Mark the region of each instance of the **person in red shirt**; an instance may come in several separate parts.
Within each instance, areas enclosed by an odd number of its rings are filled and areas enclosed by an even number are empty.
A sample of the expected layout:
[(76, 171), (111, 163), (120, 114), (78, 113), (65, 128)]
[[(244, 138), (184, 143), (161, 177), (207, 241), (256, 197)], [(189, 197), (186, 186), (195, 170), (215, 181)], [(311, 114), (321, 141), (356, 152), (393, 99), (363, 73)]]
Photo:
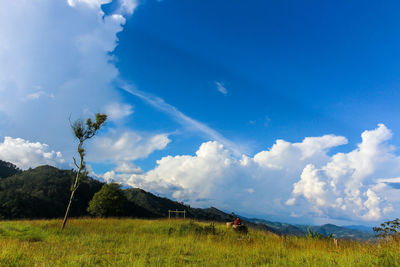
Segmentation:
[(234, 225), (240, 225), (241, 223), (240, 224), (240, 219), (238, 218), (234, 221)]

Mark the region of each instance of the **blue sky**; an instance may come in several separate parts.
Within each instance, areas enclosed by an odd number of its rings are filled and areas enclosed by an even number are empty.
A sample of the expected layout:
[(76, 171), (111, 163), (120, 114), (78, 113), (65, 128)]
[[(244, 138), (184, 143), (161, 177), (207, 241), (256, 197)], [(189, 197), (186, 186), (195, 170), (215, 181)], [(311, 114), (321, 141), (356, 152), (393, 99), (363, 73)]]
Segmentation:
[(65, 0), (55, 3), (48, 0), (29, 3), (5, 2), (0, 15), (0, 38), (5, 40), (0, 47), (0, 130), (0, 157), (23, 168), (45, 164), (69, 168), (74, 150), (73, 138), (68, 129), (68, 118), (88, 117), (99, 111), (111, 114), (109, 122), (101, 134), (88, 144), (88, 159), (93, 176), (134, 186), (200, 207), (212, 206), (246, 215), (293, 222), (351, 224), (356, 223), (373, 224), (386, 218), (392, 219), (400, 202), (397, 193), (400, 174), (400, 158), (396, 149), (400, 144), (399, 101), (400, 39), (398, 8), (400, 4), (393, 0), (384, 3), (307, 1), (205, 1)]
[[(397, 102), (400, 92), (397, 88), (399, 33), (397, 16), (393, 5), (377, 6), (342, 2), (329, 4), (316, 1), (295, 4), (288, 2), (270, 3), (266, 1), (251, 1), (245, 4), (228, 4), (223, 1), (194, 1), (183, 3), (173, 1), (155, 2), (149, 1), (138, 7), (133, 16), (129, 18), (123, 32), (119, 33), (119, 44), (115, 50), (118, 60), (116, 64), (123, 78), (133, 83), (139, 88), (159, 96), (185, 113), (217, 129), (229, 138), (246, 144), (250, 153), (271, 146), (277, 138), (298, 142), (305, 136), (314, 136), (332, 133), (346, 136), (350, 141), (359, 142), (361, 132), (382, 123), (398, 133)], [(137, 111), (137, 116), (143, 116), (146, 121), (166, 121), (156, 113), (148, 115)], [(151, 129), (159, 128), (159, 124), (146, 122), (136, 126)], [(216, 82), (222, 83), (228, 92), (225, 96), (216, 90)], [(194, 149), (190, 142), (183, 151), (190, 154)], [(164, 128), (170, 130), (170, 124), (166, 122)]]

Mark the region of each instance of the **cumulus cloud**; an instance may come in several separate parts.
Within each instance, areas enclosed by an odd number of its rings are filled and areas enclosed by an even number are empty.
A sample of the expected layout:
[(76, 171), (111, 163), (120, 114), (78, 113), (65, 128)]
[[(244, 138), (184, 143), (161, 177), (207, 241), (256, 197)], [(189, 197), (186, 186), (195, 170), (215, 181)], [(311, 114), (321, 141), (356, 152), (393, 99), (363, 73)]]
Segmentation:
[(100, 162), (109, 161), (118, 163), (122, 162), (126, 163), (139, 158), (145, 158), (156, 150), (161, 150), (165, 148), (171, 140), (169, 139), (167, 134), (141, 134), (129, 130), (121, 132), (113, 130), (104, 135), (96, 137), (92, 142), (88, 144), (88, 160), (94, 162)]
[(394, 154), (394, 148), (386, 143), (392, 136), (391, 132), (384, 124), (379, 124), (377, 129), (362, 132), (362, 142), (352, 151), (348, 153), (338, 153), (332, 156), (326, 164), (318, 168), (311, 164), (304, 169), (300, 181), (294, 184), (294, 188), (292, 194), (293, 198), (289, 200), (288, 204), (293, 204), (297, 198), (304, 197), (314, 209), (323, 214), (329, 214), (329, 209), (339, 209), (344, 214), (366, 220), (380, 220), (384, 214), (390, 212), (393, 201), (397, 201), (397, 199), (388, 199), (385, 195), (382, 189), (388, 181), (392, 181), (396, 183), (397, 179), (378, 179), (381, 177), (394, 177), (398, 175), (400, 171), (400, 158)]
[(278, 139), (270, 149), (256, 153), (253, 157), (243, 156), (239, 159), (232, 151), (216, 141), (203, 143), (194, 155), (166, 156), (157, 161), (157, 166), (149, 171), (130, 175), (113, 173), (114, 180), (155, 192), (197, 206), (215, 205), (230, 210), (250, 214), (302, 217), (312, 217), (327, 220), (353, 221), (353, 222), (381, 220), (386, 217), (390, 218), (400, 203), (399, 189), (400, 157), (394, 154), (394, 148), (387, 143), (392, 134), (384, 125), (379, 125), (376, 129), (363, 132), (361, 142), (352, 152), (329, 155), (329, 149), (348, 143), (346, 137), (331, 135), (304, 138), (302, 142), (294, 143)]
[(132, 112), (131, 108), (123, 104), (115, 105), (121, 102), (120, 95), (111, 84), (118, 74), (112, 53), (118, 42), (117, 33), (122, 31), (125, 20), (124, 14), (132, 14), (137, 5), (136, 1), (123, 0), (119, 2), (119, 6), (113, 14), (105, 15), (100, 6), (112, 0), (64, 0), (60, 1), (46, 0), (34, 1), (4, 1), (0, 10), (0, 124), (0, 135), (5, 136), (16, 136), (27, 139), (45, 142), (51, 146), (65, 149), (66, 157), (70, 158), (73, 150), (68, 148), (73, 139), (68, 122), (68, 117), (76, 118), (97, 112), (112, 111), (111, 117), (115, 120)]
[(115, 179), (128, 184), (163, 194), (199, 206), (216, 205), (223, 208), (245, 211), (249, 213), (264, 212), (268, 214), (280, 214), (288, 207), (283, 203), (288, 199), (282, 198), (285, 196), (289, 197), (292, 189), (292, 185), (300, 175), (302, 170), (307, 163), (317, 161), (322, 163), (327, 161), (329, 157), (326, 153), (329, 147), (342, 144), (347, 142), (346, 138), (331, 135), (315, 138), (307, 138), (299, 143), (290, 143), (279, 139), (270, 149), (259, 153), (252, 157), (243, 156), (239, 158), (229, 149), (216, 141), (203, 143), (194, 156), (188, 155), (164, 157), (157, 162), (157, 168), (142, 174), (134, 174), (129, 177), (115, 175)]
[(57, 152), (53, 150), (50, 150), (48, 145), (37, 142), (34, 143), (20, 138), (5, 137), (3, 142), (0, 145), (0, 159), (10, 162), (22, 169), (27, 169), (30, 167), (34, 167), (45, 164), (54, 166), (60, 163), (64, 162), (61, 152)]

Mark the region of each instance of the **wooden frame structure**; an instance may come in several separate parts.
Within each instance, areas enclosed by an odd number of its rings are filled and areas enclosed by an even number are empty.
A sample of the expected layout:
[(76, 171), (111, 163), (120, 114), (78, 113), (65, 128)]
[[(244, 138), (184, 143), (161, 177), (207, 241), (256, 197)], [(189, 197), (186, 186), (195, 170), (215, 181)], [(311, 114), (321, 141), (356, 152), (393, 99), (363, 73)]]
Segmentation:
[(181, 213), (183, 213), (183, 218), (185, 221), (186, 217), (186, 210), (181, 211), (175, 210), (176, 211), (170, 210), (168, 210), (168, 218), (171, 219), (171, 214), (174, 213), (175, 213), (175, 218), (178, 218), (178, 214)]

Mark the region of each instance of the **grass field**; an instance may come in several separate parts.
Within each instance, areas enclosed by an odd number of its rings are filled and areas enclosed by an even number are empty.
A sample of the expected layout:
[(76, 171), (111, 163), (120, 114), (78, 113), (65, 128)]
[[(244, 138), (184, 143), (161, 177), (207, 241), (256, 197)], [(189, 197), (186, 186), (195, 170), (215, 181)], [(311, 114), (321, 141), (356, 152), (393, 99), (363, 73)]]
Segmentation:
[(271, 234), (250, 229), (249, 234), (239, 234), (221, 224), (213, 225), (209, 223), (177, 220), (102, 219), (101, 219), (73, 219), (68, 222), (65, 231), (60, 231), (61, 220), (11, 221), (0, 222), (0, 266), (400, 266), (400, 244), (396, 242), (366, 243), (351, 241), (339, 241), (339, 248), (335, 247), (332, 240), (317, 240), (289, 236), (285, 238)]

